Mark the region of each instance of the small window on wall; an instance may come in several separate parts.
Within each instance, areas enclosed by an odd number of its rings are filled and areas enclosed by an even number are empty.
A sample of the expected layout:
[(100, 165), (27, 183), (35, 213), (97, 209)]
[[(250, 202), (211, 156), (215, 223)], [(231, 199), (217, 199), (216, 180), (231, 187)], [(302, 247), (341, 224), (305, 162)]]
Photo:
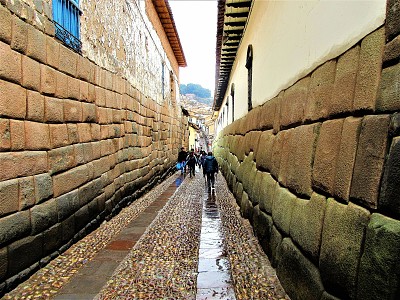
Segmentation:
[(170, 86), (171, 100), (172, 104), (176, 104), (176, 89), (175, 85), (174, 76), (172, 71), (170, 71)]
[(253, 50), (252, 45), (249, 45), (247, 51), (246, 65), (245, 65), (248, 70), (248, 111), (249, 111), (253, 108), (252, 103), (252, 73), (253, 55)]
[(80, 40), (80, 18), (81, 12), (79, 8), (79, 0), (53, 0), (52, 3), (53, 17), (53, 21), (55, 25), (55, 36), (60, 40), (67, 46), (71, 48), (80, 54), (81, 50), (82, 44)]

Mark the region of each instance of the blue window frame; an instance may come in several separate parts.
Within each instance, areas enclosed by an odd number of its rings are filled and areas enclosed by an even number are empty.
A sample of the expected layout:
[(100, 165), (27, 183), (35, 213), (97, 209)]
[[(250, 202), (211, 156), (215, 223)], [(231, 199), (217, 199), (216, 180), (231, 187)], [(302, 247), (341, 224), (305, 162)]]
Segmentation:
[(81, 52), (80, 31), (80, 16), (81, 12), (79, 8), (79, 0), (53, 0), (52, 3), (53, 15), (53, 19), (56, 29), (56, 37), (69, 47), (78, 52)]

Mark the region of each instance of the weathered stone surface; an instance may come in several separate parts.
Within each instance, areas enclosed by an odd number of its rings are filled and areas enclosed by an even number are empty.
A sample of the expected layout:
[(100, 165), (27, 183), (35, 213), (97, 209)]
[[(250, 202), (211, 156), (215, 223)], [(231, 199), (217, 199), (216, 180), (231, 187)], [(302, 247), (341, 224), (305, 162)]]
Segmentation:
[(357, 45), (352, 48), (339, 57), (337, 62), (335, 80), (333, 90), (332, 98), (329, 104), (328, 115), (334, 115), (352, 111), (353, 106), (353, 102), (355, 90), (356, 80), (359, 62), (360, 46)]
[[(7, 249), (5, 246), (4, 248), (0, 248), (0, 281), (2, 282), (5, 280), (8, 269), (8, 256)], [(1, 287), (0, 290), (1, 292)]]
[[(89, 224), (91, 220), (90, 221), (88, 206), (86, 205), (78, 210), (74, 215), (75, 219), (75, 232), (78, 232), (82, 229), (88, 224)], [(115, 207), (115, 203), (111, 206)]]
[(78, 195), (78, 190), (73, 191), (56, 198), (57, 207), (58, 215), (58, 222), (60, 222), (66, 219), (78, 210), (80, 207)]
[(280, 131), (281, 127), (281, 105), (282, 99), (284, 95), (284, 91), (283, 90), (280, 94), (271, 100), (269, 100), (273, 102), (271, 102), (272, 108), (275, 108), (273, 126), (273, 130), (274, 134), (278, 133)]
[(321, 300), (340, 300), (340, 299), (331, 295), (325, 291), (324, 291), (320, 299)]
[(361, 45), (360, 58), (355, 90), (355, 94), (353, 106), (354, 110), (367, 110), (371, 111), (375, 109), (377, 93), (380, 80), (384, 48), (385, 32), (383, 27), (370, 34), (362, 40)]
[(398, 83), (400, 76), (400, 63), (393, 66), (388, 67), (382, 70), (381, 80), (378, 91), (377, 99), (376, 110), (382, 112), (391, 111), (395, 111), (400, 109), (400, 87)]
[[(260, 131), (251, 131), (253, 132), (248, 132), (245, 137), (244, 142), (246, 146), (245, 147), (245, 153), (247, 156), (251, 152), (255, 153), (254, 154), (254, 156), (256, 156), (259, 144), (260, 137), (261, 133)], [(226, 144), (225, 148), (227, 146)]]
[(295, 191), (299, 195), (304, 195), (310, 197), (312, 193), (311, 183), (312, 177), (312, 170), (314, 159), (314, 155), (316, 140), (318, 136), (321, 124), (317, 123), (312, 125), (306, 125), (297, 127), (293, 130), (291, 148), (289, 159), (289, 167), (287, 177), (287, 187)]
[(62, 235), (62, 229), (61, 224), (57, 224), (43, 232), (43, 241), (44, 241), (43, 245), (43, 249), (44, 255), (49, 255), (58, 250), (62, 245), (62, 238), (61, 233)]
[(273, 202), (272, 213), (273, 220), (275, 225), (286, 234), (289, 235), (292, 216), (293, 210), (295, 206), (296, 202), (296, 196), (291, 193), (288, 189), (279, 187), (275, 193), (275, 198)]
[(320, 299), (321, 296), (324, 290), (318, 268), (307, 259), (302, 254), (293, 243), (290, 238), (284, 238), (280, 246), (279, 252), (281, 256), (277, 268), (277, 274), (283, 287), (290, 297), (292, 299)]
[(67, 172), (62, 173), (53, 177), (53, 182), (54, 196), (56, 197), (70, 191), (83, 184), (90, 180), (87, 166), (83, 165), (67, 171)]
[(51, 174), (46, 173), (34, 176), (35, 190), (35, 195), (36, 203), (40, 203), (47, 199), (53, 195), (53, 190), (52, 179), (50, 175)]
[(252, 204), (249, 200), (248, 195), (245, 191), (243, 191), (241, 200), (240, 205), (240, 211), (242, 216), (247, 219), (252, 220), (253, 212), (253, 208)]
[(400, 137), (395, 137), (392, 141), (388, 157), (387, 156), (385, 167), (384, 174), (381, 186), (381, 190), (378, 205), (378, 209), (383, 212), (390, 216), (400, 219)]
[[(290, 163), (292, 160), (292, 143), (294, 143), (293, 137), (293, 133), (294, 129), (291, 129), (283, 131), (280, 132), (282, 137), (281, 140), (280, 157), (279, 174), (276, 174), (279, 182), (285, 186), (287, 186), (287, 179), (289, 170), (291, 166), (290, 167)], [(274, 176), (273, 172), (271, 172)]]
[(17, 181), (19, 181), (19, 210), (23, 210), (32, 206), (35, 204), (35, 190), (33, 176), (32, 176), (21, 178)]
[(333, 189), (336, 171), (336, 168), (341, 141), (343, 123), (344, 119), (338, 119), (336, 120), (330, 120), (323, 122), (321, 128), (316, 147), (313, 171), (313, 188), (317, 190), (321, 190), (333, 196)]
[(319, 264), (322, 280), (327, 291), (336, 297), (354, 299), (356, 295), (357, 271), (361, 254), (364, 237), (364, 233), (369, 220), (370, 214), (367, 210), (351, 203), (347, 205), (340, 204), (330, 197), (327, 205), (323, 227)]
[(268, 256), (269, 256), (271, 261), (271, 265), (275, 268), (276, 268), (278, 264), (280, 259), (280, 255), (279, 250), (283, 239), (282, 235), (276, 227), (277, 226), (273, 226), (271, 232), (270, 251), (271, 252), (267, 252)]
[(57, 203), (55, 199), (51, 199), (41, 204), (35, 206), (30, 209), (31, 214), (32, 230), (32, 234), (36, 234), (41, 232), (48, 228), (57, 223), (58, 219), (57, 207)]
[(20, 86), (6, 81), (0, 80), (0, 89), (2, 92), (0, 95), (0, 116), (5, 116), (13, 118), (24, 119), (26, 115), (26, 90)]
[(328, 116), (328, 111), (329, 105), (331, 101), (335, 78), (336, 65), (336, 61), (332, 60), (326, 62), (315, 70), (312, 74), (309, 89), (308, 97), (308, 101), (305, 110), (305, 120), (314, 121)]
[(15, 15), (12, 18), (12, 31), (11, 48), (17, 51), (22, 53), (26, 53), (27, 46), (28, 30), (28, 24)]
[(264, 131), (261, 135), (259, 140), (259, 144), (257, 152), (255, 156), (257, 167), (269, 171), (271, 170), (272, 160), (272, 149), (274, 141), (274, 136), (271, 129), (267, 131)]
[(400, 59), (400, 35), (398, 36), (388, 43), (386, 45), (384, 51), (383, 62), (389, 62), (397, 60), (399, 57)]
[(0, 6), (0, 40), (1, 40), (9, 44), (11, 42), (12, 26), (12, 19), (10, 11), (3, 6)]
[(272, 217), (261, 211), (258, 205), (254, 207), (253, 220), (253, 225), (254, 231), (256, 235), (259, 239), (261, 244), (263, 247), (265, 252), (267, 252), (265, 248), (268, 244), (270, 240), (271, 236), (271, 231), (273, 226), (273, 222)]
[(0, 219), (0, 245), (4, 245), (11, 241), (28, 235), (31, 231), (30, 220), (30, 216), (29, 211), (24, 211), (22, 212), (18, 212)]
[(291, 126), (299, 124), (303, 121), (304, 117), (304, 113), (307, 102), (307, 98), (310, 81), (310, 77), (306, 77), (301, 79), (292, 86), (287, 89), (284, 93), (282, 100), (281, 109), (281, 126), (284, 128), (290, 125)]
[(260, 183), (262, 179), (262, 174), (263, 172), (258, 171), (255, 164), (253, 164), (252, 172), (256, 173), (255, 174), (254, 179), (252, 184), (250, 184), (250, 187), (248, 191), (250, 199), (254, 206), (258, 204), (260, 199), (259, 198), (259, 191)]
[(383, 171), (384, 158), (386, 153), (388, 129), (390, 120), (388, 115), (380, 115), (378, 116), (365, 116), (362, 122), (354, 169), (350, 195), (350, 199), (353, 199), (367, 205), (372, 208), (376, 208), (381, 178)]
[(293, 211), (290, 229), (290, 235), (295, 242), (300, 246), (302, 250), (308, 254), (314, 263), (318, 263), (319, 253), (321, 242), (321, 236), (325, 213), (326, 205), (326, 198), (323, 196), (316, 193), (313, 193), (310, 200), (296, 199), (296, 203)]
[(386, 32), (386, 39), (387, 41), (391, 40), (397, 35), (400, 33), (400, 3), (396, 0), (389, 0), (387, 1), (386, 12), (386, 22), (385, 26)]
[(0, 42), (0, 78), (17, 83), (17, 84), (21, 82), (22, 77), (21, 58), (21, 54), (15, 51), (11, 50), (10, 45)]
[(339, 153), (337, 159), (336, 169), (333, 188), (333, 192), (334, 196), (344, 200), (349, 201), (349, 197), (353, 171), (355, 161), (358, 142), (358, 138), (360, 130), (361, 122), (361, 118), (348, 117), (344, 120), (341, 138)]
[(261, 130), (270, 130), (273, 128), (275, 116), (275, 111), (276, 101), (275, 101), (270, 100), (266, 102), (261, 106), (260, 107), (261, 111), (260, 112), (261, 116), (260, 121), (260, 126)]
[(17, 241), (8, 246), (8, 250), (9, 268), (8, 276), (10, 277), (20, 272), (29, 267), (40, 260), (43, 256), (43, 237), (41, 234), (36, 236), (30, 236), (23, 239)]
[(379, 214), (372, 214), (370, 222), (367, 228), (364, 251), (361, 260), (358, 282), (358, 288), (357, 299), (395, 299), (399, 297), (400, 274), (400, 221), (389, 218)]
[(256, 186), (257, 193), (257, 197), (259, 200), (259, 204), (260, 210), (261, 210), (270, 214), (272, 214), (273, 200), (274, 202), (275, 196), (275, 191), (278, 189), (279, 185), (272, 177), (269, 173), (263, 172), (262, 171), (260, 181), (258, 186)]
[(0, 182), (0, 216), (6, 215), (10, 213), (18, 211), (18, 196), (19, 194), (18, 179), (14, 179), (12, 180), (4, 181)]
[(88, 203), (98, 196), (102, 191), (103, 185), (103, 181), (101, 177), (88, 183), (79, 188), (78, 196), (79, 198), (80, 206), (82, 206)]
[(61, 239), (62, 239), (64, 244), (71, 240), (74, 236), (76, 232), (75, 231), (75, 217), (76, 216), (72, 215), (70, 217), (61, 222), (61, 233), (62, 231)]
[(46, 152), (42, 151), (23, 151), (25, 152), (5, 153), (0, 153), (1, 168), (0, 169), (0, 180), (5, 180), (18, 177), (34, 175), (40, 173), (47, 172), (47, 156)]

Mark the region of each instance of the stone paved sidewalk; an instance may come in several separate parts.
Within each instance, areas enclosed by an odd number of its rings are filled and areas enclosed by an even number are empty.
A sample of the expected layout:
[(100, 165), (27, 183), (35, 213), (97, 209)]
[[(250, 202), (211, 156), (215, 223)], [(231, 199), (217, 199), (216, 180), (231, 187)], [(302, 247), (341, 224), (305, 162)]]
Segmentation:
[[(222, 176), (218, 176), (215, 191), (207, 191), (202, 175), (198, 172), (194, 178), (186, 177), (174, 194), (170, 188), (182, 179), (179, 174), (173, 175), (146, 195), (136, 201), (118, 215), (78, 243), (3, 298), (6, 299), (169, 299), (236, 299), (289, 299), (281, 287), (273, 269), (254, 236), (249, 223), (241, 218), (235, 201)], [(202, 205), (209, 199), (214, 200), (210, 210), (217, 210), (222, 225), (218, 227), (221, 232), (222, 240), (218, 241), (202, 240), (203, 233), (211, 232), (216, 223), (208, 222), (202, 223), (202, 210), (211, 204)], [(218, 275), (212, 262), (217, 262), (217, 267), (225, 272), (221, 277), (225, 280), (210, 289), (204, 277), (214, 281), (216, 277), (204, 275), (204, 272), (214, 272), (207, 275)], [(109, 255), (113, 257), (113, 264), (107, 263), (107, 275), (96, 277), (95, 273), (104, 268), (103, 259), (110, 261)], [(223, 251), (206, 249), (210, 244), (222, 246)], [(97, 280), (97, 285), (84, 280), (84, 274), (91, 280)], [(210, 258), (211, 265), (203, 264)], [(142, 232), (137, 231), (139, 225), (143, 228)], [(205, 253), (218, 256), (207, 257)], [(153, 207), (152, 212), (146, 212)]]

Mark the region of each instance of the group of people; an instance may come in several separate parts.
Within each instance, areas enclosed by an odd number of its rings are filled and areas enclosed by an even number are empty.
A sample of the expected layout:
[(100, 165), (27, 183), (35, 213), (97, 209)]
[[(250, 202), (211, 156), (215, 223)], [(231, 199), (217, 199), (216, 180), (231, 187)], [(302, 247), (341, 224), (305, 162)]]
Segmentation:
[(178, 155), (178, 169), (180, 169), (182, 174), (185, 172), (187, 167), (189, 172), (190, 177), (195, 176), (195, 169), (196, 165), (203, 169), (203, 175), (207, 180), (208, 188), (214, 189), (215, 181), (215, 175), (218, 171), (218, 163), (216, 159), (211, 152), (206, 153), (206, 152), (201, 150), (199, 154), (195, 153), (194, 148), (188, 153), (186, 152), (184, 147), (182, 147)]

